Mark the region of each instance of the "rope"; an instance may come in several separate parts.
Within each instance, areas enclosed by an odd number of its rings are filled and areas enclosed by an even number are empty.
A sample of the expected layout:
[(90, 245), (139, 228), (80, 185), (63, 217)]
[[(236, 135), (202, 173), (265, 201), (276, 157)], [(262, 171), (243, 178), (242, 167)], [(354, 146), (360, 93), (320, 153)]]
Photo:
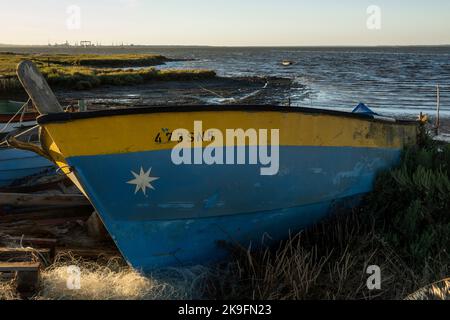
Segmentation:
[[(17, 138), (26, 134), (39, 127), (39, 125), (35, 125), (37, 126), (34, 126), (14, 136), (14, 138)], [(8, 141), (6, 140), (2, 142), (1, 141), (0, 146), (5, 145), (9, 146)]]
[(234, 101), (240, 102), (258, 94), (260, 92), (268, 87), (269, 81), (266, 81), (265, 85), (262, 88), (252, 92), (238, 99), (237, 99), (233, 97), (227, 98), (223, 96), (218, 93), (204, 87), (198, 84), (197, 86), (201, 89), (216, 96), (225, 100)]
[[(23, 111), (25, 111), (25, 109), (28, 104), (30, 100), (30, 98), (14, 115), (5, 125), (1, 130), (0, 128), (0, 133), (3, 133), (9, 126), (16, 117)], [(22, 118), (21, 116), (20, 123), (21, 124), (22, 122)]]

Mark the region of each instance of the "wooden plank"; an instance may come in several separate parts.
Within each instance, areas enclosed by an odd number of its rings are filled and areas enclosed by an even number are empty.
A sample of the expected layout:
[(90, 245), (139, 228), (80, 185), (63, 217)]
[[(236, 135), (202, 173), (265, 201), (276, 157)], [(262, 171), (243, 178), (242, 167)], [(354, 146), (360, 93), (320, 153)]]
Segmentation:
[(50, 248), (56, 246), (56, 245), (58, 241), (57, 239), (39, 238), (27, 237), (9, 237), (8, 240), (11, 241), (21, 243), (25, 246), (29, 246), (36, 247), (34, 246), (43, 247), (48, 247)]
[(19, 271), (16, 274), (16, 290), (20, 295), (22, 299), (27, 299), (33, 296), (37, 292), (39, 288), (40, 278), (40, 271), (38, 266), (37, 269), (33, 270)]
[(56, 252), (61, 253), (70, 253), (72, 256), (79, 257), (86, 259), (91, 259), (96, 260), (100, 257), (104, 257), (109, 258), (121, 256), (121, 254), (116, 248), (116, 250), (109, 248), (104, 247), (106, 248), (91, 249), (87, 248), (57, 248)]
[(0, 262), (0, 272), (7, 273), (11, 273), (15, 274), (15, 282), (17, 291), (23, 299), (29, 298), (35, 294), (39, 287), (40, 267), (40, 263), (32, 262), (12, 262), (4, 263)]
[(0, 262), (0, 272), (17, 272), (26, 271), (26, 272), (30, 271), (30, 272), (34, 271), (38, 271), (40, 267), (40, 263), (38, 262)]
[(52, 253), (51, 249), (45, 248), (36, 249), (30, 248), (0, 248), (0, 261), (7, 262), (28, 262), (33, 261), (37, 259), (41, 260), (44, 262), (51, 263), (54, 257), (52, 257)]
[[(20, 244), (24, 246), (33, 248), (33, 251), (37, 251), (42, 256), (49, 262), (53, 261), (55, 257), (56, 247), (58, 240), (54, 239), (26, 237), (8, 237), (7, 240), (10, 243), (15, 243)], [(0, 260), (1, 258), (1, 254), (2, 250), (0, 247)]]
[(66, 207), (62, 209), (53, 207), (51, 208), (41, 207), (43, 208), (30, 208), (24, 211), (20, 210), (15, 210), (9, 211), (3, 214), (0, 211), (0, 223), (10, 223), (24, 221), (39, 221), (40, 224), (46, 224), (46, 221), (50, 222), (51, 224), (58, 224), (61, 222), (77, 220), (86, 221), (94, 209), (90, 206), (80, 206), (78, 207)]
[(58, 176), (56, 177), (52, 177), (51, 181), (37, 184), (33, 185), (24, 185), (16, 186), (12, 187), (0, 188), (0, 193), (4, 192), (5, 193), (30, 193), (49, 190), (57, 190), (68, 187), (73, 185), (69, 178), (65, 176)]
[(82, 195), (74, 194), (76, 195), (65, 194), (57, 195), (35, 194), (7, 193), (0, 193), (0, 205), (6, 205), (14, 207), (21, 207), (44, 206), (87, 206), (91, 203)]
[(47, 82), (34, 63), (28, 60), (20, 62), (17, 68), (17, 75), (22, 85), (32, 100), (36, 108), (40, 114), (61, 113), (63, 110), (56, 97), (50, 88)]

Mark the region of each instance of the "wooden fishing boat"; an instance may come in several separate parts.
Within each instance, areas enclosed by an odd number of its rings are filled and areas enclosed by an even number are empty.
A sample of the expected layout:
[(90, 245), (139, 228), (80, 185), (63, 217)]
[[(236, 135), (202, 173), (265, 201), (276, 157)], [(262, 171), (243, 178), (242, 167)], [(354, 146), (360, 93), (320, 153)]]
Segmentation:
[[(15, 183), (29, 177), (48, 173), (50, 174), (54, 173), (56, 169), (53, 163), (47, 159), (33, 152), (17, 149), (5, 145), (0, 148), (0, 188), (4, 188), (9, 187)], [(0, 143), (8, 136), (22, 128), (29, 128), (36, 125), (37, 112), (30, 112), (31, 107), (26, 106), (23, 112), (21, 110), (25, 103), (13, 101), (0, 101)], [(33, 135), (28, 135), (27, 140), (30, 143), (35, 142)]]
[[(62, 169), (91, 201), (126, 260), (135, 267), (147, 271), (155, 267), (194, 263), (204, 263), (224, 257), (227, 253), (224, 244), (257, 245), (264, 239), (279, 240), (318, 221), (329, 214), (336, 204), (356, 202), (362, 194), (370, 192), (377, 172), (398, 164), (403, 146), (416, 143), (417, 123), (384, 118), (370, 114), (348, 113), (314, 109), (271, 106), (210, 106), (156, 107), (75, 113), (64, 113), (48, 86), (42, 82), (40, 72), (29, 62), (22, 62), (17, 74), (42, 115), (38, 120), (41, 130), (42, 151)], [(248, 135), (245, 139), (229, 141), (221, 138), (219, 133), (242, 128)], [(185, 159), (192, 157), (192, 163), (180, 162), (176, 155)], [(253, 139), (251, 132), (259, 133), (258, 141)], [(239, 161), (239, 154), (245, 154), (244, 161)]]
[(31, 126), (36, 124), (36, 118), (38, 115), (38, 113), (33, 111), (25, 110), (25, 112), (19, 112), (23, 106), (25, 102), (7, 101), (0, 100), (0, 133), (9, 133), (21, 127)]
[(20, 181), (32, 176), (47, 174), (54, 174), (56, 169), (53, 163), (47, 159), (40, 156), (35, 153), (34, 152), (7, 147), (0, 147), (0, 188), (4, 188), (9, 187), (16, 182)]

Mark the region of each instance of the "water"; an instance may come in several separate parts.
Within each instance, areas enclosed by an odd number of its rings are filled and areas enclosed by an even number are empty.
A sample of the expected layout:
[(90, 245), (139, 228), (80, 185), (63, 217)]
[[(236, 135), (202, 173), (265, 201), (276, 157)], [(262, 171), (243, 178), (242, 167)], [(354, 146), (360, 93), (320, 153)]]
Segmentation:
[[(166, 67), (187, 68), (209, 68), (217, 70), (219, 75), (228, 76), (275, 76), (288, 77), (306, 86), (297, 88), (294, 86), (291, 92), (291, 100), (294, 105), (347, 110), (361, 102), (368, 104), (378, 112), (386, 114), (417, 114), (421, 111), (434, 114), (436, 107), (436, 84), (441, 85), (441, 101), (443, 114), (450, 116), (450, 47), (446, 50), (426, 51), (422, 48), (396, 51), (392, 49), (367, 50), (361, 49), (321, 49), (311, 50), (295, 48), (288, 49), (276, 48), (265, 48), (260, 50), (248, 49), (197, 50), (189, 55), (197, 61), (169, 63)], [(293, 61), (294, 65), (287, 67), (282, 66), (280, 62), (285, 59)]]
[[(364, 102), (376, 111), (384, 114), (405, 115), (416, 115), (421, 111), (430, 114), (435, 114), (436, 104), (436, 84), (441, 85), (441, 105), (442, 115), (450, 117), (450, 46), (444, 47), (405, 47), (401, 48), (391, 47), (365, 48), (228, 48), (206, 47), (145, 47), (76, 49), (70, 48), (51, 48), (43, 47), (39, 49), (22, 48), (8, 51), (54, 51), (73, 53), (81, 52), (104, 53), (158, 53), (173, 58), (191, 58), (195, 61), (171, 62), (161, 68), (198, 68), (215, 69), (220, 76), (274, 76), (287, 77), (304, 86), (294, 86), (290, 92), (292, 104), (297, 106), (316, 107), (343, 110), (350, 110), (360, 102)], [(292, 60), (295, 64), (288, 67), (281, 66), (281, 60)], [(2, 51), (9, 50), (2, 47)]]

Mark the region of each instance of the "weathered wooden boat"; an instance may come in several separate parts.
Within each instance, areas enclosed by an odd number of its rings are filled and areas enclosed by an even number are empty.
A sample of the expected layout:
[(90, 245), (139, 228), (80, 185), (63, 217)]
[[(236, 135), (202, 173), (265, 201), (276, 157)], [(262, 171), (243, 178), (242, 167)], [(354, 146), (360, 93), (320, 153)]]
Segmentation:
[[(15, 183), (32, 176), (55, 172), (55, 167), (53, 163), (47, 159), (33, 152), (17, 149), (5, 145), (0, 147), (0, 188), (4, 188), (9, 187)], [(7, 137), (20, 129), (27, 129), (36, 124), (36, 118), (39, 113), (30, 111), (31, 107), (25, 106), (25, 102), (5, 101), (0, 101), (0, 143)], [(33, 135), (28, 135), (27, 142), (33, 142)]]
[(56, 169), (53, 163), (47, 159), (38, 155), (34, 152), (7, 147), (0, 147), (0, 188), (6, 188), (21, 180), (25, 179), (28, 177), (44, 174), (53, 174)]
[(9, 133), (21, 127), (31, 126), (36, 124), (36, 118), (38, 115), (38, 113), (27, 110), (24, 112), (19, 112), (22, 108), (25, 102), (8, 101), (0, 100), (0, 133)]
[[(417, 123), (384, 118), (373, 115), (312, 109), (269, 106), (228, 106), (156, 107), (76, 113), (63, 113), (62, 109), (46, 83), (42, 82), (39, 71), (29, 62), (22, 62), (18, 69), (19, 78), (42, 115), (38, 120), (41, 130), (42, 149), (73, 181), (94, 205), (106, 227), (127, 261), (135, 267), (147, 271), (157, 267), (189, 263), (203, 263), (224, 257), (227, 253), (224, 244), (257, 245), (265, 238), (275, 240), (286, 238), (288, 234), (313, 224), (329, 214), (334, 205), (356, 200), (371, 189), (377, 172), (398, 164), (403, 146), (416, 143)], [(219, 153), (232, 155), (227, 161), (242, 152), (250, 157), (270, 147), (272, 160), (278, 155), (277, 170), (263, 173), (261, 166), (249, 160), (247, 164), (231, 165), (221, 164)], [(237, 128), (259, 132), (270, 131), (270, 138), (257, 140), (241, 139), (236, 145), (221, 140), (218, 133)], [(210, 143), (214, 143), (214, 163), (208, 164), (206, 155)], [(181, 163), (173, 155), (186, 156), (192, 152), (193, 164)], [(210, 128), (216, 128), (214, 138), (206, 139)], [(180, 154), (179, 145), (187, 143)]]

